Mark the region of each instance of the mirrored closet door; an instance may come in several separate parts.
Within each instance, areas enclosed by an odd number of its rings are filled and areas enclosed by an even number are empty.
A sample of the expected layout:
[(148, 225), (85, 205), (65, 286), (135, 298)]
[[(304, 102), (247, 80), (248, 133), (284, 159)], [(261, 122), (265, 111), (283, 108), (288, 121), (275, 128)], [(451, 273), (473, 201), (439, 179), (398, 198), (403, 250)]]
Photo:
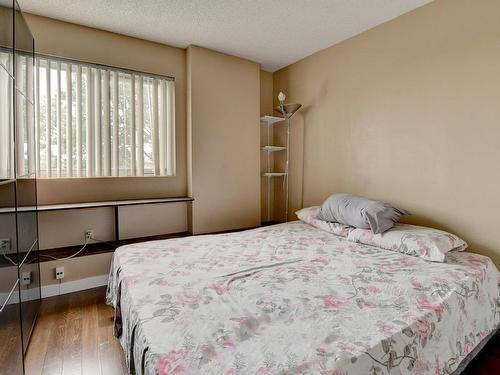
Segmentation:
[(34, 39), (21, 11), (15, 1), (14, 23), (15, 37), (15, 51), (14, 55), (15, 67), (16, 96), (15, 100), (16, 158), (16, 177), (17, 234), (18, 240), (20, 292), (23, 339), (23, 346), (26, 351), (29, 340), (40, 305), (40, 285), (38, 241), (36, 176), (35, 155), (36, 151), (35, 112), (34, 86), (35, 82), (34, 71)]
[(36, 175), (37, 134), (34, 120), (35, 112), (34, 87), (36, 78), (34, 74), (34, 39), (16, 1), (0, 0), (0, 290), (1, 302), (0, 321), (0, 374), (23, 374), (23, 358), (27, 348), (40, 305), (40, 280), (38, 242)]

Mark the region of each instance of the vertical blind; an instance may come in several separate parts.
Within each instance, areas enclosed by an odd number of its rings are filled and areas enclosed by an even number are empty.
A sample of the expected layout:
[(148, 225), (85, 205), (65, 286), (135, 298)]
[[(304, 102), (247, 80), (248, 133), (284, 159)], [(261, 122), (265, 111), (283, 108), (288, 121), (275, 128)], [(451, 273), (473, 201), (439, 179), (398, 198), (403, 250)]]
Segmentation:
[[(36, 171), (40, 177), (157, 176), (175, 176), (175, 88), (173, 79), (83, 63), (44, 57), (36, 57), (33, 77), (32, 68), (32, 58), (23, 56), (16, 60), (16, 87), (22, 86), (27, 89), (24, 100), (16, 106), (18, 120), (16, 137), (18, 170), (20, 174)], [(0, 135), (0, 146), (8, 145), (7, 136), (4, 129)], [(4, 152), (2, 147), (0, 170), (5, 169)], [(34, 106), (30, 104), (30, 87), (34, 89)], [(6, 105), (1, 101), (2, 116)]]
[(14, 138), (12, 126), (10, 126), (13, 120), (13, 104), (12, 97), (14, 81), (12, 77), (12, 64), (11, 55), (4, 53), (0, 53), (0, 179), (9, 179), (14, 177), (14, 158), (12, 152), (12, 146), (14, 142)]

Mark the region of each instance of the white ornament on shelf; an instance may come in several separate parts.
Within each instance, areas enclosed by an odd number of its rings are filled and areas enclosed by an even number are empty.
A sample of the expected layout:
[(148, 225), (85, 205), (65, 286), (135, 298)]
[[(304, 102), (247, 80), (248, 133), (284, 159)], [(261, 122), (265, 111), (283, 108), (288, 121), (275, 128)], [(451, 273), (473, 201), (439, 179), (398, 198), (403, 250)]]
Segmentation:
[(278, 95), (278, 99), (281, 104), (284, 104), (285, 98), (286, 100), (286, 95), (282, 92), (280, 91)]

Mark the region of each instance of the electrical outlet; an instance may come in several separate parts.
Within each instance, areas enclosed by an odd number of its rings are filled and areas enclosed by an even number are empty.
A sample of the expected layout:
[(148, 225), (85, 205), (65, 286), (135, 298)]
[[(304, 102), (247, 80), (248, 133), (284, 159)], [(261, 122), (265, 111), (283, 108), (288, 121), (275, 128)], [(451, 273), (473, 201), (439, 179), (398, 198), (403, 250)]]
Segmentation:
[(0, 239), (0, 251), (2, 254), (6, 254), (10, 252), (11, 248), (11, 244), (10, 239), (6, 238), (2, 238), (4, 239)]
[(31, 280), (32, 276), (31, 277), (31, 272), (23, 272), (21, 276), (21, 281), (22, 285), (26, 286), (31, 284)]
[(90, 241), (93, 237), (93, 230), (89, 229), (84, 232), (85, 238), (85, 242)]
[(60, 280), (64, 278), (64, 267), (56, 267), (55, 272), (56, 279)]

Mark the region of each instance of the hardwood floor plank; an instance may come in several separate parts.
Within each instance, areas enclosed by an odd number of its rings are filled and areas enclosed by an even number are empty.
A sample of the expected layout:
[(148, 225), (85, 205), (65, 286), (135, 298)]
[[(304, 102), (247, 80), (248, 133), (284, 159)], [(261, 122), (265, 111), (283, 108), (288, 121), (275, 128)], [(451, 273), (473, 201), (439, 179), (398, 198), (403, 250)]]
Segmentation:
[(63, 368), (62, 373), (66, 375), (78, 375), (82, 374), (82, 298), (85, 298), (80, 294), (74, 293), (69, 296), (69, 308), (66, 317), (66, 328), (64, 338), (64, 349)]
[(82, 374), (94, 374), (98, 375), (101, 374), (99, 352), (99, 344), (98, 335), (95, 334), (98, 330), (98, 308), (99, 300), (103, 296), (95, 291), (94, 291), (82, 308)]
[(56, 298), (47, 298), (42, 303), (35, 327), (31, 338), (27, 353), (27, 357), (31, 360), (25, 362), (25, 370), (27, 375), (41, 375), (49, 345), (49, 340), (56, 318)]
[[(121, 346), (117, 338), (114, 337), (113, 332), (113, 310), (104, 303), (98, 305), (99, 323), (99, 355), (102, 374), (117, 375), (128, 374), (128, 371), (126, 367)], [(119, 351), (120, 355), (116, 355)]]
[(105, 304), (105, 286), (85, 291), (44, 299), (26, 357), (26, 375), (124, 375), (128, 374), (122, 350), (118, 340), (112, 335), (113, 319), (113, 309)]
[(42, 375), (58, 375), (62, 374), (62, 370), (64, 354), (64, 339), (66, 330), (67, 314), (69, 303), (69, 299), (68, 295), (64, 295), (57, 298), (55, 307), (54, 322), (50, 332), (48, 346), (42, 371)]

